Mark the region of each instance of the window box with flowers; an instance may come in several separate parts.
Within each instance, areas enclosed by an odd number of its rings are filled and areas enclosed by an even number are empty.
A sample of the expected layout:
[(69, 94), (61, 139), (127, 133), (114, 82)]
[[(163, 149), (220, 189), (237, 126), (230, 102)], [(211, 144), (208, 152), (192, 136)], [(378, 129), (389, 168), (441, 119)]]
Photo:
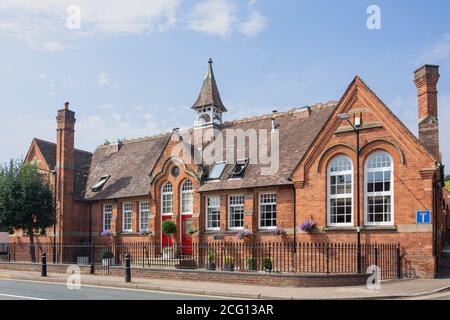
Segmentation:
[(275, 236), (280, 236), (285, 237), (287, 235), (287, 231), (285, 229), (278, 227), (277, 227), (271, 231), (271, 234)]
[(236, 238), (239, 240), (242, 240), (247, 241), (252, 239), (253, 235), (254, 235), (252, 231), (248, 230), (241, 230), (236, 234)]
[(215, 233), (213, 236), (213, 240), (218, 241), (220, 241), (224, 240), (224, 234), (219, 232)]
[(312, 233), (316, 229), (317, 223), (311, 218), (306, 220), (300, 225), (299, 224), (299, 229), (304, 232), (308, 233)]

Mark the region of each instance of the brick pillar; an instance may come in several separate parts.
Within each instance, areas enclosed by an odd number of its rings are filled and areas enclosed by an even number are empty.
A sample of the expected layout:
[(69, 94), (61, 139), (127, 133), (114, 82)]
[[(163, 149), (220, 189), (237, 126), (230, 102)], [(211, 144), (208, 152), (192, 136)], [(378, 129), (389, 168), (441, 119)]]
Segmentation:
[(136, 201), (134, 202), (133, 203), (132, 223), (132, 231), (135, 232), (139, 232), (140, 230), (140, 217), (139, 213), (140, 209), (140, 201)]
[(417, 88), (418, 98), (419, 128), (419, 142), (433, 155), (436, 160), (440, 160), (439, 137), (438, 110), (437, 93), (437, 84), (440, 76), (439, 73), (439, 66), (430, 65), (426, 65), (415, 71), (415, 78), (414, 80)]
[(226, 231), (228, 228), (228, 198), (226, 194), (221, 194), (220, 197), (220, 227), (221, 231)]
[(122, 207), (121, 209), (122, 203), (118, 202), (117, 202), (113, 204), (112, 212), (111, 225), (111, 232), (112, 232), (114, 236), (116, 236), (121, 232), (122, 228), (122, 215), (121, 217)]
[(252, 231), (256, 231), (254, 223), (257, 219), (257, 217), (254, 217), (254, 194), (249, 192), (246, 192), (244, 196), (244, 229), (247, 229)]
[[(73, 204), (74, 161), (74, 141), (75, 113), (69, 109), (69, 103), (66, 102), (63, 109), (57, 111), (57, 132), (56, 155), (56, 165), (57, 201), (57, 238), (59, 238), (59, 242), (62, 243), (64, 232), (68, 232), (71, 224), (71, 216)], [(63, 228), (66, 223), (67, 228)]]

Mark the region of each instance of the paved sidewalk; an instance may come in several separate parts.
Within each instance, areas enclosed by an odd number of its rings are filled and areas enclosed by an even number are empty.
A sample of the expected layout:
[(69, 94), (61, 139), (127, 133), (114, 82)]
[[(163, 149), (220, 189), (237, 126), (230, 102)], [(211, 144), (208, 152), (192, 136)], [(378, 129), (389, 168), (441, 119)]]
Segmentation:
[[(207, 282), (182, 281), (134, 278), (132, 283), (125, 283), (124, 278), (100, 275), (82, 275), (81, 281), (83, 285), (114, 287), (193, 294), (199, 294), (213, 296), (230, 297), (246, 299), (361, 299), (386, 299), (412, 297), (438, 292), (450, 288), (450, 279), (420, 279), (382, 282), (380, 290), (369, 290), (365, 286), (318, 288), (292, 288), (288, 287), (280, 288), (273, 287), (241, 285)], [(6, 279), (27, 280), (66, 283), (67, 275), (54, 273), (49, 274), (47, 278), (42, 278), (38, 272), (4, 270), (0, 270), (0, 278)]]

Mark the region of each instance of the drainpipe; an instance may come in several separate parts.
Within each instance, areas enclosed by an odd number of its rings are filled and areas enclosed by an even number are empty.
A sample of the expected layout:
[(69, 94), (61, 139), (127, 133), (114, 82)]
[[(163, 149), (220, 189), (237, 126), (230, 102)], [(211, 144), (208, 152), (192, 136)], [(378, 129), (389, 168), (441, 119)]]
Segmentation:
[[(294, 196), (293, 203), (293, 214), (294, 232), (294, 252), (296, 255), (297, 237), (297, 231), (296, 206), (296, 189), (294, 183), (292, 186)], [(293, 182), (291, 177), (289, 177), (288, 180), (292, 182)]]
[(91, 245), (92, 241), (92, 205), (93, 204), (89, 203), (89, 242)]

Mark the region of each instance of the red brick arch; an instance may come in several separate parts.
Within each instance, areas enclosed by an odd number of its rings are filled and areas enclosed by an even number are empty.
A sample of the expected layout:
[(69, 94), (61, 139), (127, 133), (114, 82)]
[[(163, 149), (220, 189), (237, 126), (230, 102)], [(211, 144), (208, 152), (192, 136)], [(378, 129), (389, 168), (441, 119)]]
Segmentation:
[(402, 151), (394, 142), (384, 139), (377, 139), (368, 142), (362, 146), (360, 156), (363, 165), (369, 156), (369, 155), (377, 151), (384, 151), (388, 153), (393, 159), (396, 164), (398, 163), (404, 165), (406, 164), (406, 160)]
[(332, 146), (326, 150), (320, 155), (319, 160), (317, 163), (317, 172), (326, 173), (326, 169), (331, 159), (340, 154), (348, 156), (352, 161), (353, 165), (355, 165), (355, 150), (352, 146), (345, 144), (337, 144), (333, 146)]

